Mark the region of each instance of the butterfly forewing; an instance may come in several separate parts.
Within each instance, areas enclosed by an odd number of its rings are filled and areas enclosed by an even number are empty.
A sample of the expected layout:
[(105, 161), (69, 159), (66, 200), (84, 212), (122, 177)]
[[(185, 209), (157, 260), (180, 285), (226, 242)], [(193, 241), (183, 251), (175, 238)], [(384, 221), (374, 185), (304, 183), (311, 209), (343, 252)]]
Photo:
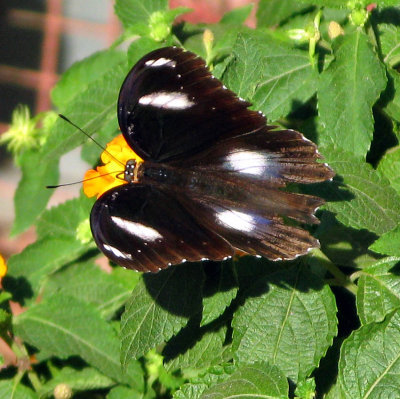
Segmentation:
[(203, 259), (221, 260), (233, 254), (233, 248), (222, 238), (198, 223), (180, 204), (175, 198), (154, 187), (137, 184), (131, 184), (116, 187), (110, 190), (97, 200), (91, 211), (91, 228), (96, 243), (105, 255), (119, 265), (132, 269), (155, 272), (172, 264), (177, 264), (186, 261), (199, 261)]
[(224, 87), (220, 81), (212, 76), (202, 59), (190, 52), (186, 52), (179, 48), (170, 47), (153, 51), (140, 60), (130, 71), (121, 88), (118, 103), (118, 117), (121, 130), (130, 146), (145, 160), (164, 161), (179, 158), (186, 158), (227, 137), (232, 137), (260, 129), (266, 124), (263, 114), (246, 109), (250, 104), (238, 98), (235, 94)]

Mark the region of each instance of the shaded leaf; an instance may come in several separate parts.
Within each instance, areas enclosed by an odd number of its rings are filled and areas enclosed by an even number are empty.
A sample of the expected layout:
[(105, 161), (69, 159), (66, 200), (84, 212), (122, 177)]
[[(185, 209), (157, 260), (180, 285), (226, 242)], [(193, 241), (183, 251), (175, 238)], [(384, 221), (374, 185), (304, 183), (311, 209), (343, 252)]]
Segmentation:
[(338, 220), (345, 225), (358, 229), (366, 229), (377, 234), (381, 234), (394, 228), (400, 221), (400, 198), (390, 185), (389, 181), (375, 170), (360, 157), (345, 151), (331, 147), (323, 148), (325, 159), (334, 170), (336, 174), (332, 182), (318, 185), (318, 194), (329, 200), (323, 208), (335, 213)]
[[(208, 330), (202, 329), (198, 330), (188, 328), (183, 330), (170, 340), (164, 349), (163, 354), (165, 358), (167, 370), (185, 369), (186, 368), (202, 370), (214, 365), (220, 364), (231, 359), (230, 347), (225, 345), (227, 329), (223, 327), (218, 329), (216, 328)], [(179, 351), (186, 349), (183, 354)]]
[(205, 281), (203, 295), (203, 306), (202, 319), (200, 325), (202, 326), (211, 322), (219, 317), (231, 303), (231, 302), (236, 296), (238, 290), (231, 262), (212, 263), (208, 269), (207, 280)]
[(332, 212), (323, 211), (320, 217), (321, 222), (314, 234), (315, 237), (319, 239), (323, 253), (334, 263), (338, 265), (356, 268), (363, 268), (375, 263), (377, 259), (377, 255), (371, 252), (368, 248), (376, 239), (376, 235), (364, 229), (360, 230), (348, 227), (337, 221), (335, 216)]
[(203, 279), (203, 273), (201, 264), (193, 263), (168, 268), (154, 275), (145, 274), (135, 288), (127, 304), (121, 320), (121, 361), (124, 367), (133, 359), (137, 359), (151, 349), (163, 342), (168, 340), (186, 324), (189, 318), (201, 312), (201, 290)]

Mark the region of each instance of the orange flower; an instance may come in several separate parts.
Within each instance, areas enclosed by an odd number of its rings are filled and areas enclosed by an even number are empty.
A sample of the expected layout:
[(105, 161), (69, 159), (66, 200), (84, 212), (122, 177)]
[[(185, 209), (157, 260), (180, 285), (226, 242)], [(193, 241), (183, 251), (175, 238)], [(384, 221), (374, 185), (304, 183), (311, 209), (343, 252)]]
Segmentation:
[(5, 260), (3, 256), (0, 253), (0, 279), (6, 275), (7, 271), (7, 265)]
[(120, 134), (107, 144), (106, 149), (101, 155), (101, 160), (104, 165), (96, 167), (96, 170), (90, 169), (85, 173), (83, 185), (83, 191), (88, 198), (96, 196), (98, 198), (104, 193), (114, 187), (127, 183), (123, 178), (124, 167), (128, 160), (134, 159), (139, 163), (144, 161), (129, 147), (122, 134)]

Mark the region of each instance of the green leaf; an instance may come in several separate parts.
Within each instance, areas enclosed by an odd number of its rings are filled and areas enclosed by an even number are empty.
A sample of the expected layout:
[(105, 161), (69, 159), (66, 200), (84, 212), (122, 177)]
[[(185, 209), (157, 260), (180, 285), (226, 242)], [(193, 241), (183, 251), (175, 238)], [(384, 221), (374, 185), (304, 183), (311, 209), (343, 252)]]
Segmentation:
[(128, 57), (129, 65), (133, 67), (136, 63), (141, 58), (148, 53), (159, 48), (161, 44), (152, 39), (147, 37), (141, 37), (133, 42), (129, 47), (128, 52)]
[(141, 277), (141, 274), (139, 273), (132, 272), (132, 270), (126, 269), (119, 267), (117, 267), (113, 269), (111, 273), (118, 283), (124, 286), (124, 290), (127, 290), (132, 291), (137, 284)]
[(4, 324), (9, 323), (9, 322), (11, 318), (11, 314), (4, 310), (5, 309), (0, 308), (0, 334), (4, 334), (5, 332), (6, 331), (1, 328), (4, 327)]
[(377, 170), (382, 174), (390, 181), (391, 185), (396, 191), (400, 196), (400, 147), (396, 147), (389, 150), (382, 158), (378, 165)]
[[(320, 7), (344, 8), (352, 9), (357, 6), (361, 7), (365, 7), (370, 4), (371, 4), (371, 0), (356, 0), (352, 1), (340, 0), (313, 0), (312, 3)], [(378, 0), (374, 2), (379, 6), (383, 7), (392, 5), (396, 5), (398, 4), (397, 0)], [(310, 4), (310, 0), (298, 0), (302, 3)]]
[(144, 2), (141, 0), (117, 0), (115, 4), (115, 12), (125, 28), (127, 28), (131, 25), (133, 25), (138, 22), (148, 24), (151, 14), (158, 11), (166, 11), (168, 8), (168, 0), (147, 0)]
[(331, 388), (328, 393), (324, 398), (325, 399), (347, 399), (342, 393), (338, 384), (334, 384)]
[(376, 235), (364, 229), (359, 230), (347, 227), (338, 221), (333, 213), (324, 211), (319, 218), (321, 222), (314, 234), (315, 237), (319, 239), (322, 252), (334, 263), (338, 265), (356, 268), (356, 267), (363, 268), (375, 263), (378, 257), (367, 249), (376, 239)]
[(6, 289), (13, 293), (18, 300), (29, 299), (36, 297), (44, 283), (46, 276), (54, 272), (67, 263), (76, 259), (81, 255), (88, 250), (88, 246), (83, 244), (74, 238), (62, 236), (48, 237), (39, 240), (28, 246), (19, 254), (12, 256), (8, 262), (8, 270), (7, 277), (4, 282)]
[(388, 68), (388, 84), (386, 90), (382, 94), (381, 99), (381, 103), (385, 112), (389, 117), (394, 119), (395, 121), (400, 122), (400, 76), (398, 72), (394, 70)]
[(111, 389), (106, 398), (109, 399), (144, 399), (143, 393), (141, 393), (136, 390), (135, 389), (124, 386), (117, 386), (112, 389)]
[[(100, 129), (96, 131), (96, 141), (106, 148), (107, 143), (117, 136), (121, 133), (115, 119), (111, 119), (100, 128)], [(103, 150), (99, 145), (95, 143), (91, 140), (87, 140), (82, 146), (81, 155), (82, 159), (90, 165), (98, 165), (100, 162), (100, 157)]]
[(318, 91), (318, 107), (320, 120), (327, 134), (320, 138), (320, 143), (326, 144), (330, 143), (341, 149), (350, 150), (356, 155), (365, 156), (370, 147), (373, 135), (374, 123), (372, 112), (372, 107), (379, 97), (380, 93), (386, 87), (386, 77), (384, 68), (370, 45), (368, 37), (360, 29), (340, 37), (334, 42), (334, 49), (335, 59), (320, 76)]
[(223, 363), (220, 365), (213, 366), (207, 369), (207, 371), (200, 375), (196, 377), (191, 378), (191, 383), (186, 384), (182, 385), (180, 390), (176, 392), (173, 396), (174, 399), (193, 399), (200, 398), (205, 389), (217, 384), (226, 380), (234, 373), (237, 368), (237, 366), (230, 362), (228, 363)]
[(19, 183), (14, 197), (15, 217), (11, 233), (13, 235), (19, 234), (32, 225), (40, 213), (44, 210), (49, 199), (53, 193), (51, 189), (46, 189), (46, 185), (53, 185), (57, 183), (59, 174), (58, 169), (58, 161), (54, 160), (44, 159), (42, 154), (38, 152), (26, 152), (21, 156), (21, 160), (22, 177)]
[(25, 341), (41, 350), (41, 356), (56, 356), (64, 359), (73, 356), (79, 356), (107, 376), (119, 382), (140, 383), (142, 376), (141, 368), (139, 363), (131, 362), (133, 368), (128, 375), (123, 374), (119, 359), (119, 344), (117, 336), (111, 325), (106, 323), (100, 316), (99, 312), (90, 305), (71, 297), (59, 295), (30, 308), (25, 312), (14, 318), (15, 333)]
[[(58, 293), (62, 295), (74, 297), (84, 302), (93, 304), (104, 318), (111, 318), (117, 310), (121, 308), (128, 299), (132, 290), (123, 286), (114, 275), (105, 273), (96, 265), (90, 262), (82, 262), (67, 267), (50, 276), (43, 293), (43, 298), (47, 298)], [(136, 273), (129, 272), (132, 276)]]
[(126, 60), (126, 53), (112, 49), (109, 49), (97, 52), (86, 58), (73, 64), (62, 76), (53, 89), (51, 93), (52, 102), (59, 108), (65, 108), (77, 95), (86, 90), (89, 84), (101, 78), (106, 73), (110, 71)]
[(375, 252), (382, 254), (396, 256), (400, 256), (400, 249), (399, 245), (400, 239), (400, 224), (396, 228), (383, 234), (382, 236), (369, 247), (369, 249)]
[(307, 268), (296, 263), (289, 267), (284, 268), (269, 264), (264, 259), (256, 263), (259, 267), (257, 278), (250, 274), (256, 270), (249, 270), (249, 285), (245, 292), (246, 300), (234, 315), (232, 324), (233, 330), (233, 336), (232, 349), (239, 364), (268, 359), (270, 363), (277, 365), (285, 374), (295, 382), (305, 378), (314, 370), (332, 342), (337, 330), (336, 307), (334, 297), (329, 287), (323, 284), (322, 279), (314, 274)]
[(223, 327), (218, 329), (215, 327), (211, 329), (198, 329), (188, 327), (179, 333), (168, 342), (162, 354), (165, 358), (167, 370), (171, 371), (175, 370), (188, 368), (193, 369), (202, 370), (214, 365), (220, 364), (224, 361), (228, 361), (231, 357), (230, 352), (230, 347), (225, 345), (227, 328)]
[(310, 4), (303, 4), (296, 0), (260, 0), (257, 10), (257, 27), (269, 27), (281, 24), (287, 20), (293, 15), (298, 14), (302, 12), (308, 8), (310, 8)]
[(253, 108), (264, 112), (271, 121), (286, 115), (307, 101), (315, 93), (317, 85), (317, 73), (311, 66), (308, 53), (304, 51), (294, 49), (287, 44), (272, 38), (269, 34), (254, 32), (250, 34), (244, 33), (239, 35), (236, 43), (232, 50), (234, 58), (223, 77), (224, 83), (241, 97), (253, 103)]
[(283, 374), (276, 366), (272, 366), (266, 363), (258, 362), (253, 364), (240, 367), (233, 375), (226, 380), (206, 390), (201, 397), (204, 399), (220, 398), (247, 397), (271, 399), (274, 398), (278, 399), (287, 398), (289, 389), (287, 379)]
[(201, 290), (203, 279), (203, 273), (201, 264), (193, 263), (168, 268), (154, 275), (145, 274), (135, 288), (122, 316), (121, 323), (121, 361), (124, 367), (133, 359), (137, 359), (155, 346), (169, 339), (181, 329), (193, 315), (201, 312)]
[(395, 25), (382, 23), (378, 25), (379, 33), (379, 39), (381, 47), (383, 58), (383, 62), (391, 67), (396, 66), (400, 61), (400, 27)]
[(43, 238), (46, 236), (61, 236), (75, 238), (76, 236), (76, 229), (81, 222), (89, 217), (90, 211), (94, 201), (82, 195), (79, 197), (65, 202), (57, 206), (51, 208), (43, 213), (37, 223), (36, 231), (39, 238)]
[(339, 363), (339, 369), (338, 382), (344, 397), (353, 399), (364, 398), (379, 398), (400, 397), (400, 386), (398, 377), (400, 370), (400, 315), (398, 311), (386, 317), (383, 322), (367, 324), (351, 334), (344, 342), (341, 351), (341, 355)]
[[(118, 127), (117, 120), (116, 105), (119, 91), (127, 70), (126, 60), (105, 74), (99, 79), (93, 81), (88, 85), (86, 90), (75, 96), (73, 102), (69, 103), (63, 112), (66, 116), (78, 126), (89, 134), (93, 134), (106, 124), (110, 123), (111, 120), (115, 120), (115, 126)], [(43, 158), (47, 163), (51, 160), (58, 159), (64, 154), (69, 151), (84, 143), (87, 139), (83, 133), (60, 118), (55, 124), (51, 134), (42, 149)]]
[(254, 6), (254, 4), (247, 4), (247, 5), (240, 7), (234, 9), (224, 14), (220, 21), (220, 23), (225, 23), (239, 25), (244, 24), (244, 23), (249, 16)]
[(38, 399), (37, 395), (30, 389), (20, 384), (15, 384), (14, 380), (4, 380), (0, 382), (0, 397), (6, 399)]
[(389, 313), (400, 307), (400, 279), (398, 271), (400, 264), (400, 257), (392, 257), (383, 259), (374, 265), (367, 268), (363, 269), (360, 277), (358, 281), (358, 286), (356, 302), (359, 316), (362, 324), (366, 324), (374, 321), (378, 322), (383, 320)]
[(207, 389), (207, 385), (205, 384), (193, 384), (187, 383), (189, 384), (185, 384), (179, 389), (181, 390), (176, 391), (173, 396), (174, 399), (196, 399), (200, 398), (205, 389)]
[(308, 378), (310, 379), (303, 380), (298, 382), (295, 392), (296, 398), (303, 399), (313, 399), (315, 396), (316, 384), (314, 378)]
[(50, 396), (53, 392), (55, 387), (59, 384), (66, 384), (74, 391), (82, 391), (106, 388), (115, 384), (115, 381), (105, 376), (95, 369), (87, 367), (77, 370), (70, 367), (65, 367), (58, 372), (50, 381), (40, 387), (39, 396)]
[(209, 269), (210, 273), (208, 275), (204, 285), (203, 300), (203, 310), (202, 319), (200, 325), (202, 326), (213, 321), (219, 317), (231, 303), (236, 296), (238, 290), (231, 262), (222, 262), (216, 265), (212, 263), (212, 268)]
[(329, 201), (324, 206), (324, 208), (335, 213), (338, 220), (345, 225), (358, 229), (366, 229), (379, 235), (394, 228), (400, 221), (400, 198), (390, 185), (388, 180), (376, 171), (360, 157), (339, 149), (330, 147), (322, 149), (325, 159), (337, 174), (332, 182), (318, 185), (318, 193)]

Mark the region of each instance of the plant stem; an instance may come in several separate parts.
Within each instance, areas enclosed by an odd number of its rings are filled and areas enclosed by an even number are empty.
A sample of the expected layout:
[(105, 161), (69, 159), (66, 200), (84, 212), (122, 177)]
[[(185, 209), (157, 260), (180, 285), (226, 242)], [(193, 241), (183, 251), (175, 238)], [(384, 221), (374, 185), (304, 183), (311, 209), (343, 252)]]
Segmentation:
[(36, 392), (39, 392), (40, 389), (42, 384), (41, 383), (37, 375), (34, 371), (33, 372), (32, 370), (28, 372), (28, 377), (33, 387)]
[(321, 250), (315, 250), (314, 255), (321, 263), (335, 278), (337, 285), (342, 286), (355, 295), (357, 294), (357, 286), (351, 281), (347, 275), (346, 275), (333, 263), (327, 257)]

